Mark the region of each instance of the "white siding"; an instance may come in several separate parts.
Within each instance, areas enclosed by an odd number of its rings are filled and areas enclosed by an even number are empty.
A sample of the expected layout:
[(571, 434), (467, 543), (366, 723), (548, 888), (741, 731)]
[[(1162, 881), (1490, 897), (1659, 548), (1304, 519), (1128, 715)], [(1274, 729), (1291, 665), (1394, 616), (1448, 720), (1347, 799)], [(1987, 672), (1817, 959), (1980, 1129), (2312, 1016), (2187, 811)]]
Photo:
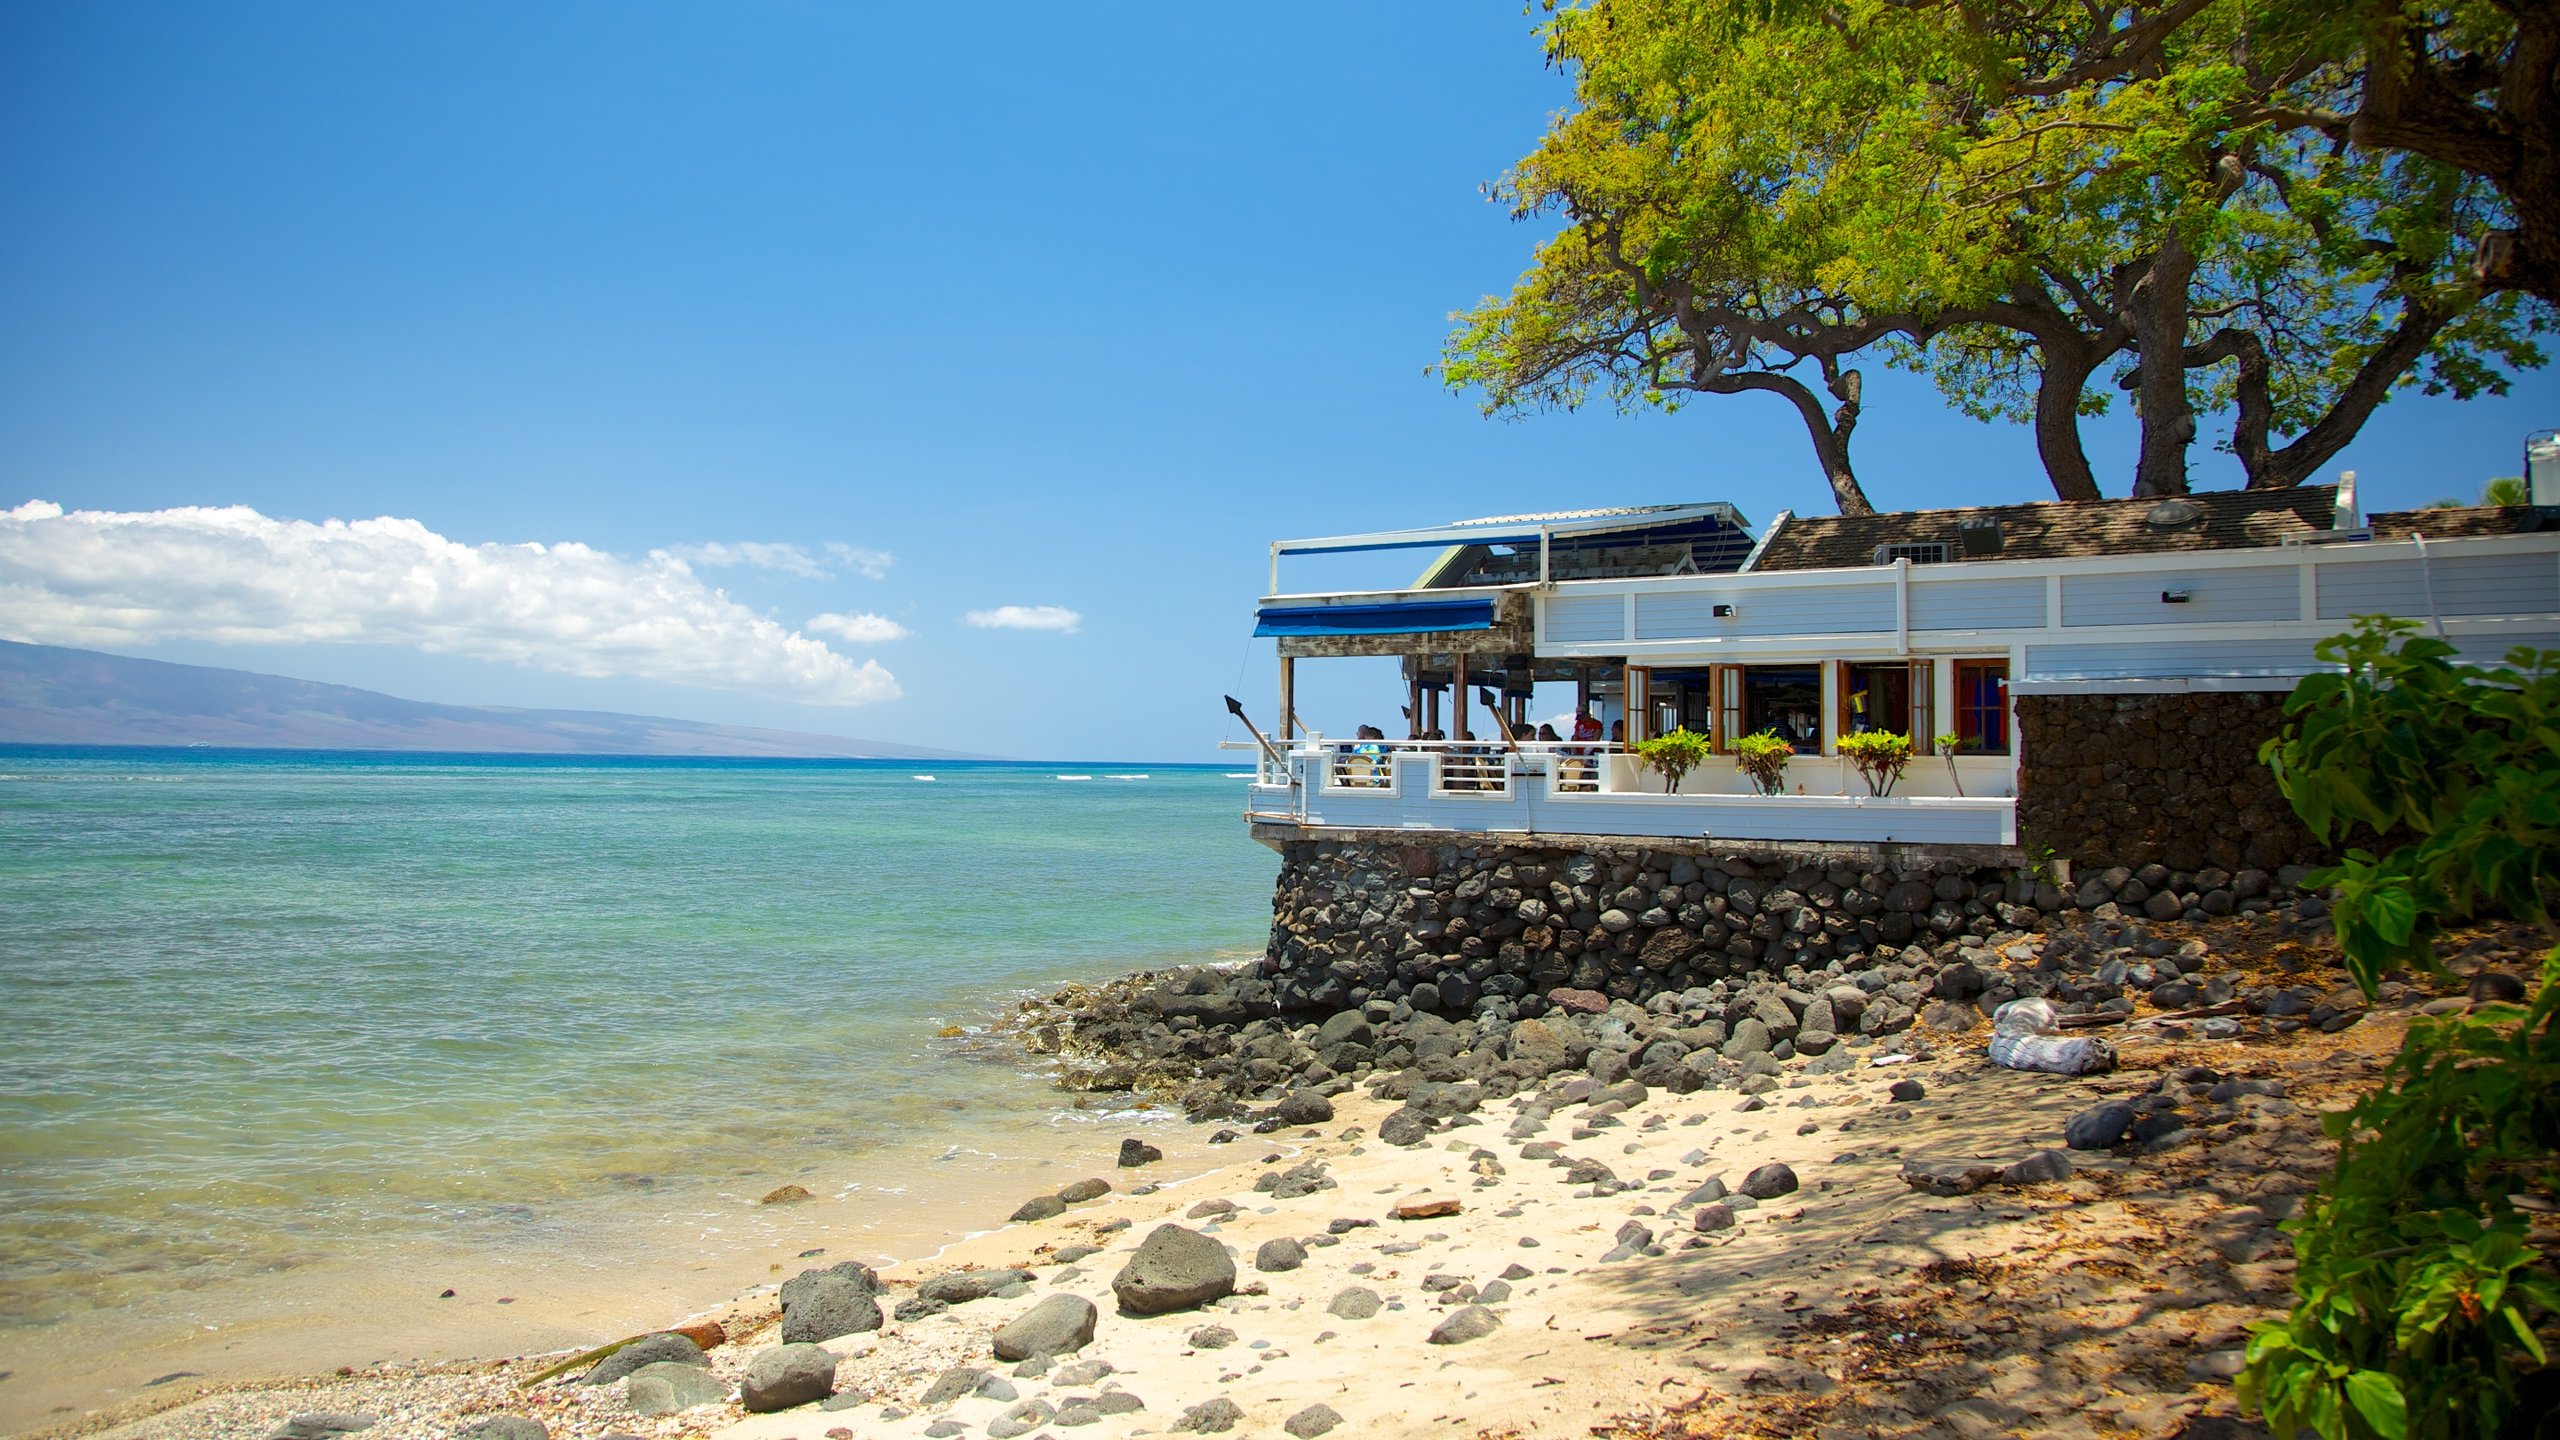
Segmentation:
[(2024, 678), (2037, 679), (2122, 679), (2303, 674), (2317, 667), (2310, 639), (2292, 640), (2105, 642), (2028, 646)]
[(1991, 580), (1925, 580), (1915, 568), (1910, 591), (1910, 625), (1915, 630), (1973, 630), (2040, 629), (2046, 625), (2045, 588), (2043, 577)]
[(1619, 594), (1558, 597), (1545, 601), (1545, 639), (1550, 642), (1564, 644), (1620, 641), (1625, 639), (1625, 597)]
[(2518, 647), (2546, 650), (2560, 650), (2560, 630), (2525, 630), (2520, 627), (2517, 633), (2457, 635), (2450, 637), (2460, 660), (2477, 665), (2499, 665), (2504, 663), (2508, 650)]
[[(2546, 613), (2560, 610), (2560, 565), (2547, 553), (2432, 558), (2435, 612), (2447, 616)], [(2416, 559), (2321, 564), (2317, 570), (2318, 619), (2341, 620), (2361, 614), (2388, 614), (2421, 619), (2429, 614), (2425, 571)]]
[[(2291, 565), (2279, 567), (2216, 568), (2183, 573), (2161, 570), (2063, 576), (2063, 625), (2067, 627), (2156, 624), (2181, 626), (2218, 623), (2286, 621), (2301, 619), (2298, 571)], [(2163, 592), (2184, 590), (2193, 597), (2183, 604), (2162, 601)]]
[[(1871, 582), (1832, 586), (1772, 586), (1638, 595), (1635, 639), (1648, 641), (1722, 637), (1762, 637), (1887, 632), (1895, 629), (1894, 593), (1890, 585)], [(1727, 619), (1716, 619), (1711, 610), (1716, 603), (1733, 604), (1737, 614)]]

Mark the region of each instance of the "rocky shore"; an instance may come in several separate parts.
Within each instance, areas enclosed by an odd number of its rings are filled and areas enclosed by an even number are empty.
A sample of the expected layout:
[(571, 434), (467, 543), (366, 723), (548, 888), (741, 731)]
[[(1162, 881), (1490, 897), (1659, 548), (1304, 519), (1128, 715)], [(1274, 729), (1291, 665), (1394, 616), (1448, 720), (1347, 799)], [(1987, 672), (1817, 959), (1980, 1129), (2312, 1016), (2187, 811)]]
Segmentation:
[[(1639, 1000), (1563, 983), (1453, 1015), (1403, 994), (1369, 993), (1328, 1012), (1283, 1013), (1265, 967), (1169, 972), (1065, 991), (1032, 1003), (1006, 1025), (1076, 1085), (1150, 1087), (1197, 1114), (1223, 1163), (1169, 1163), (1145, 1135), (1095, 1153), (1091, 1176), (1033, 1196), (985, 1196), (988, 1232), (926, 1262), (879, 1268), (815, 1257), (803, 1272), (613, 1355), (352, 1373), (229, 1392), (90, 1432), (130, 1440), (245, 1440), (355, 1433), (376, 1440), (733, 1436), (740, 1440), (1178, 1434), (2041, 1435), (2246, 1435), (2228, 1388), (2245, 1324), (2283, 1307), (2290, 1265), (2281, 1222), (2328, 1168), (2319, 1114), (2348, 1104), (2394, 1049), (2408, 1013), (2471, 1004), (2461, 987), (2396, 976), (2370, 1008), (2342, 980), (2316, 897), (2195, 919), (2127, 915), (2120, 889), (2094, 905), (1948, 935), (1764, 973), (1703, 974)], [(2085, 1076), (2003, 1069), (1986, 1057), (1992, 1012), (2017, 998), (2045, 1000), (2066, 1035), (2105, 1038), (2111, 1064)], [(2483, 930), (2451, 957), (2458, 971), (2530, 975), (2522, 938)]]
[(2229, 964), (2192, 931), (2223, 918), (2276, 938), (2325, 934), (2325, 902), (2297, 894), (2300, 872), (2108, 870), (2070, 887), (1935, 862), (1890, 869), (1636, 851), (1610, 864), (1590, 854), (1497, 848), (1425, 850), (1317, 843), (1290, 857), (1271, 951), (1255, 965), (1148, 973), (1027, 1002), (1009, 1026), (1031, 1051), (1056, 1058), (1068, 1085), (1153, 1094), (1200, 1120), (1238, 1118), (1295, 1090), (1335, 1097), (1359, 1085), (1403, 1103), (1382, 1138), (1411, 1144), (1455, 1116), (1578, 1071), (1603, 1086), (1629, 1080), (1680, 1096), (1719, 1088), (1766, 1094), (1790, 1074), (1834, 1075), (1883, 1057), (1926, 1058), (1932, 1035), (1964, 1034), (2014, 999), (2048, 999), (2064, 1028), (2166, 1014), (2171, 1035), (2233, 1036), (2248, 1013), (2285, 1028), (2350, 1024), (2362, 1001), (2315, 977), (2243, 991)]

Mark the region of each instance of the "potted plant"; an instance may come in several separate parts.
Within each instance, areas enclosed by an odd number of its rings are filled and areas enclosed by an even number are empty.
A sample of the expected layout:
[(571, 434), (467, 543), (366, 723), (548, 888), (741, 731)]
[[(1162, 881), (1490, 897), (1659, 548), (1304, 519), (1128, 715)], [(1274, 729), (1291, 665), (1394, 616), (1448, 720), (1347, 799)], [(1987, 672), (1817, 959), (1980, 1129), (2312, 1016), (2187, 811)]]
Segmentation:
[(1944, 758), (1950, 777), (1951, 786), (1958, 797), (1962, 797), (1963, 793), (1956, 763), (1956, 756), (1963, 742), (1960, 734), (1951, 732), (1934, 736), (1934, 746)]
[(1909, 735), (1873, 730), (1841, 736), (1837, 743), (1838, 754), (1852, 762), (1866, 783), (1872, 796), (1887, 797), (1912, 762), (1913, 751)]
[(1712, 752), (1711, 741), (1683, 728), (1665, 735), (1638, 742), (1633, 748), (1638, 760), (1666, 778), (1666, 794), (1675, 793), (1687, 773), (1703, 762)]
[(1786, 769), (1793, 756), (1792, 746), (1773, 729), (1737, 738), (1732, 745), (1736, 768), (1750, 778), (1759, 794), (1772, 796), (1782, 794)]

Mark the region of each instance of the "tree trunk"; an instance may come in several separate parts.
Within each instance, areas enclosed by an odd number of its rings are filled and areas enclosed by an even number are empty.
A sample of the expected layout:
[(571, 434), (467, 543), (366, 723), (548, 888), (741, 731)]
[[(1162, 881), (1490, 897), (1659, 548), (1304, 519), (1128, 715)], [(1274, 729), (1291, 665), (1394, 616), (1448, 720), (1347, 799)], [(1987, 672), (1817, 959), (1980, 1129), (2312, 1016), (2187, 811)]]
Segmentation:
[(2173, 225), (2132, 294), (2131, 319), (2138, 356), (2134, 398), (2141, 427), (2134, 496), (2182, 496), (2190, 491), (2186, 457), (2198, 429), (2187, 389), (2185, 354), (2189, 289), (2196, 261)]
[[(1704, 392), (1730, 394), (1756, 390), (1779, 395), (1794, 404), (1803, 420), (1840, 514), (1867, 515), (1875, 513), (1855, 474), (1849, 456), (1848, 441), (1859, 414), (1857, 371), (1843, 372), (1846, 392), (1836, 416), (1825, 412), (1820, 398), (1811, 388), (1792, 376), (1766, 371), (1732, 372), (1715, 376), (1694, 387)], [(1835, 394), (1844, 387), (1835, 381)]]
[(2292, 442), (2279, 448), (2271, 445), (2272, 403), (2269, 393), (2269, 361), (2260, 338), (2252, 332), (2227, 328), (2187, 352), (2187, 364), (2193, 369), (2233, 360), (2238, 366), (2233, 449), (2247, 476), (2246, 487), (2252, 490), (2285, 489), (2305, 483), (2350, 443), (2368, 417), (2457, 314), (2417, 298), (2406, 301), (2401, 323), (2386, 342), (2369, 355), (2323, 415)]
[(2035, 403), (2034, 430), (2038, 451), (2059, 500), (2096, 500), (2102, 496), (2080, 438), (2078, 403), (2099, 358), (2091, 346), (2064, 343), (2053, 337), (2041, 342), (2044, 362)]

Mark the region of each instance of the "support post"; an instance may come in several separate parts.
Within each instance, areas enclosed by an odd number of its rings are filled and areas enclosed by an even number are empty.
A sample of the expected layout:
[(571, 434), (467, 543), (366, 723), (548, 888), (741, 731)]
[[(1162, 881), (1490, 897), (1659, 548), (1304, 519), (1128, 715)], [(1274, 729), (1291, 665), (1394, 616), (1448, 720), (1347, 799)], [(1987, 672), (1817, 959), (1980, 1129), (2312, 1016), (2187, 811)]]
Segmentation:
[(1424, 721), (1423, 686), (1420, 677), (1423, 657), (1414, 657), (1409, 685), (1409, 704), (1406, 711), (1408, 721), (1409, 739), (1420, 739), (1428, 728)]
[(1469, 681), (1468, 655), (1463, 650), (1453, 655), (1453, 698), (1450, 735), (1452, 740), (1463, 741), (1471, 739), (1468, 722), (1469, 703), (1467, 693)]
[(1281, 740), (1285, 742), (1293, 738), (1294, 704), (1294, 657), (1283, 655), (1279, 660), (1278, 690), (1279, 728)]

